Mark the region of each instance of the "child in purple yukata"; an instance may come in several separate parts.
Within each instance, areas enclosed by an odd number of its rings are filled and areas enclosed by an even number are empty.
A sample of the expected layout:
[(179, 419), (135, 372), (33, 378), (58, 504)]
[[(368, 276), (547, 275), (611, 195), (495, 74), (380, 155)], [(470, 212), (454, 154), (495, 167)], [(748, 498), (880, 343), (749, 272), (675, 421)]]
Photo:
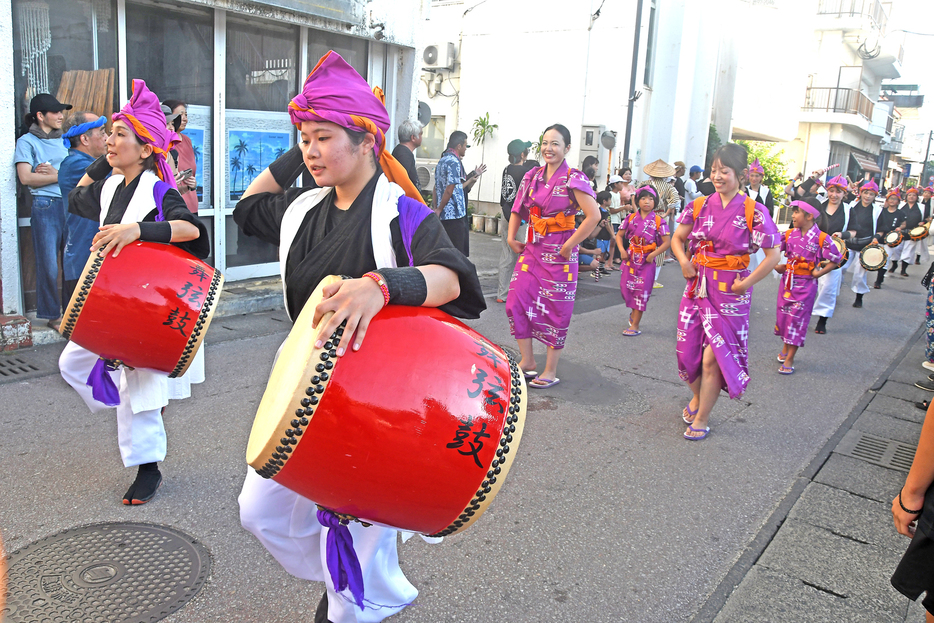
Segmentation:
[[(778, 262), (781, 237), (767, 209), (739, 191), (747, 170), (747, 152), (743, 147), (731, 143), (721, 147), (715, 152), (711, 167), (711, 179), (716, 191), (710, 196), (698, 198), (683, 211), (672, 239), (672, 250), (678, 260), (687, 283), (679, 310), (676, 349), (680, 377), (689, 384), (693, 396), (682, 412), (682, 419), (689, 425), (683, 436), (692, 441), (705, 439), (709, 433), (708, 420), (722, 388), (734, 399), (742, 396), (749, 382), (747, 345), (752, 286), (769, 274)], [(750, 253), (755, 253), (761, 247), (766, 257), (753, 272), (748, 271)], [(690, 255), (685, 252), (685, 245), (689, 247)]]
[(775, 270), (783, 276), (779, 287), (776, 314), (775, 335), (782, 337), (783, 347), (777, 359), (782, 364), (778, 370), (779, 374), (789, 375), (794, 373), (794, 359), (798, 349), (804, 345), (808, 324), (817, 294), (817, 279), (837, 267), (842, 259), (841, 253), (830, 237), (814, 223), (822, 214), (817, 208), (804, 201), (793, 201), (792, 226), (782, 237), (781, 250), (786, 256), (786, 263), (776, 266)]
[[(638, 211), (632, 213), (623, 220), (616, 235), (616, 243), (621, 252), (620, 256), (623, 261), (621, 268), (620, 290), (626, 304), (631, 310), (629, 327), (621, 333), (625, 336), (637, 336), (641, 334), (639, 326), (652, 292), (655, 278), (655, 258), (665, 253), (671, 245), (667, 221), (655, 212), (658, 201), (658, 195), (655, 189), (650, 186), (644, 186), (637, 191), (635, 199)], [(628, 252), (623, 245), (624, 238), (629, 238)]]

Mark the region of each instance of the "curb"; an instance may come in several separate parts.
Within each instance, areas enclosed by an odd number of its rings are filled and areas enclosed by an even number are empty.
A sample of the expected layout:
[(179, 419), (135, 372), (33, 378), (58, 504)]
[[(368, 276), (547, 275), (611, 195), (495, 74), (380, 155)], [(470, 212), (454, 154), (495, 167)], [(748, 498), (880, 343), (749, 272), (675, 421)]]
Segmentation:
[(917, 341), (923, 338), (926, 328), (922, 322), (920, 326), (911, 336), (889, 365), (863, 395), (846, 418), (794, 481), (790, 489), (756, 534), (724, 577), (691, 619), (691, 623), (712, 623), (726, 604), (729, 598), (758, 560), (773, 539), (802, 493), (823, 466), (839, 443), (866, 408), (876, 393), (905, 358)]

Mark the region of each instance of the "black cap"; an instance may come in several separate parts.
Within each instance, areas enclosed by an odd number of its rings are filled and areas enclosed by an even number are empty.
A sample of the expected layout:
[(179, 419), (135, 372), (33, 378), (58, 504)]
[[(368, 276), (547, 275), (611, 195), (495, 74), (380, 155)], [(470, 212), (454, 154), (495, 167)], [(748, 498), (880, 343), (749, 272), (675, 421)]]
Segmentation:
[[(462, 131), (453, 131), (449, 138), (448, 144), (448, 148), (451, 148), (462, 143), (466, 143), (467, 139), (467, 134)], [(468, 143), (465, 147), (471, 147)]]
[(33, 114), (40, 112), (59, 112), (72, 109), (72, 105), (59, 102), (54, 96), (45, 93), (34, 96), (30, 103), (30, 113)]

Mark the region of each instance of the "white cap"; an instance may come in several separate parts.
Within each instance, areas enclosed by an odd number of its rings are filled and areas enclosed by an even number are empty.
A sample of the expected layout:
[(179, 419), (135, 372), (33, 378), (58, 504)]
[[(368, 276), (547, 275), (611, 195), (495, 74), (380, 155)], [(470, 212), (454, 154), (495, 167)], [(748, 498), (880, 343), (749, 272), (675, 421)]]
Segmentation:
[(624, 181), (622, 177), (618, 175), (611, 175), (609, 179), (609, 184), (613, 185), (612, 184)]

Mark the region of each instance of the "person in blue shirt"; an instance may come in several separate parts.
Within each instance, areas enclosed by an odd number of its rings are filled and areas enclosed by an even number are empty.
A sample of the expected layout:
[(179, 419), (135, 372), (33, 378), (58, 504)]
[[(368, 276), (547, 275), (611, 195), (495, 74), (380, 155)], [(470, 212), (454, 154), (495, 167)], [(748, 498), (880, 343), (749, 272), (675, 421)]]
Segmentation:
[(58, 173), (58, 181), (65, 212), (66, 235), (63, 256), (63, 303), (67, 306), (89, 257), (93, 239), (99, 228), (100, 222), (68, 212), (68, 195), (76, 186), (85, 173), (85, 169), (97, 159), (107, 153), (106, 141), (108, 137), (106, 130), (106, 118), (86, 111), (79, 111), (70, 116), (64, 127), (63, 141), (68, 147), (68, 156), (62, 161)]
[(470, 147), (467, 142), (467, 135), (461, 131), (455, 131), (450, 135), (447, 147), (435, 169), (435, 185), (433, 197), (433, 209), (439, 215), (442, 225), (454, 246), (465, 256), (469, 256), (469, 226), (467, 222), (467, 208), (466, 195), (486, 168), (482, 163), (467, 176), (461, 161), (466, 154), (466, 150)]
[(14, 155), (17, 175), (20, 182), (28, 188), (32, 199), (30, 224), (36, 263), (37, 317), (48, 320), (49, 326), (58, 331), (62, 317), (62, 301), (57, 289), (58, 269), (58, 256), (64, 246), (65, 226), (65, 212), (58, 183), (58, 169), (68, 153), (62, 141), (63, 110), (70, 110), (73, 106), (59, 102), (51, 94), (38, 94), (30, 101), (30, 113), (24, 117), (28, 131), (17, 140)]

